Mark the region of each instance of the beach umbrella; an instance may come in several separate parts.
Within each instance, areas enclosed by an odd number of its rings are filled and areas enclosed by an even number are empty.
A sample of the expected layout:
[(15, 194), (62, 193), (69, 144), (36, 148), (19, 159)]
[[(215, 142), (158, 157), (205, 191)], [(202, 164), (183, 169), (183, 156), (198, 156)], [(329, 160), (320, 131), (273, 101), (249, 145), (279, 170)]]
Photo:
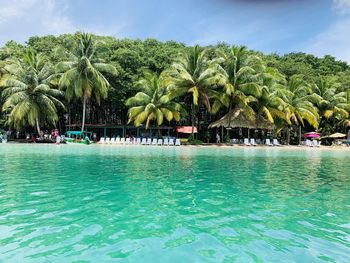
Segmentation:
[(341, 133), (335, 133), (331, 135), (330, 134), (329, 138), (342, 138), (346, 137), (346, 135)]
[(320, 137), (320, 133), (314, 132), (308, 132), (310, 133), (305, 133), (304, 136), (305, 140), (307, 138), (316, 139)]

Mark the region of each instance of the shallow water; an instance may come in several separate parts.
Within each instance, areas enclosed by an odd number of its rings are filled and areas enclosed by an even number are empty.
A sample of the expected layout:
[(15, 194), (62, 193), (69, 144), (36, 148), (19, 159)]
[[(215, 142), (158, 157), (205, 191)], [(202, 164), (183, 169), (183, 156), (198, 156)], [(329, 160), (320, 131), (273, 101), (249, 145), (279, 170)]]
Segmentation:
[(288, 150), (273, 148), (216, 148), (131, 146), (13, 145), (0, 145), (0, 262), (244, 262), (350, 262), (350, 151), (322, 151), (315, 149)]

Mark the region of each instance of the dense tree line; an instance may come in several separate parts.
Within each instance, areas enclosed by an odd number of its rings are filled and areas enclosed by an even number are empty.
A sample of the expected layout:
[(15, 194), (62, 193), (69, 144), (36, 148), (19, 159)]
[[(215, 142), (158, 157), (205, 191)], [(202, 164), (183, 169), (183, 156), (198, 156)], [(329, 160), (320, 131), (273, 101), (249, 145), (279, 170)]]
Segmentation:
[[(224, 43), (213, 46), (202, 47), (198, 46), (191, 47), (173, 41), (161, 42), (154, 39), (139, 40), (119, 39), (77, 33), (73, 35), (31, 37), (24, 46), (11, 40), (0, 49), (0, 80), (1, 90), (0, 104), (2, 111), (0, 117), (0, 127), (22, 130), (58, 127), (72, 123), (102, 123), (125, 124), (132, 121), (135, 125), (159, 125), (166, 121), (173, 125), (177, 123), (200, 126), (200, 138), (206, 137), (208, 123), (221, 117), (234, 108), (243, 108), (248, 112), (255, 112), (274, 123), (278, 130), (298, 131), (298, 127), (308, 127), (327, 133), (346, 130), (349, 124), (350, 98), (350, 68), (348, 64), (328, 55), (322, 58), (302, 53), (292, 53), (281, 56), (277, 54), (266, 54), (238, 46), (230, 46)], [(38, 121), (35, 112), (40, 111), (48, 113)], [(15, 104), (22, 102), (22, 106), (15, 108)]]

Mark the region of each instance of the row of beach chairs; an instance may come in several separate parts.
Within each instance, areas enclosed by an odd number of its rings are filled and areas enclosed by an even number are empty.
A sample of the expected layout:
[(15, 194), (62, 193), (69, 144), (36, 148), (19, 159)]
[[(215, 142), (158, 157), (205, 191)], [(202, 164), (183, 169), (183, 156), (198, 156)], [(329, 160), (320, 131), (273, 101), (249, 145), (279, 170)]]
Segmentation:
[(307, 146), (312, 147), (320, 147), (321, 145), (321, 141), (314, 140), (310, 141), (312, 140), (305, 140), (304, 144)]
[(107, 137), (108, 138), (101, 137), (100, 141), (98, 142), (101, 144), (113, 144), (132, 145), (132, 144), (139, 145), (156, 145), (163, 146), (161, 145), (168, 146), (180, 146), (181, 144), (180, 139), (165, 138), (163, 141), (163, 139), (149, 138), (132, 138), (134, 139), (126, 138), (118, 138), (120, 137), (115, 138), (111, 138)]
[[(270, 139), (266, 139), (264, 145), (269, 146), (281, 146), (281, 145), (278, 141), (277, 139), (273, 139), (271, 143), (271, 141)], [(256, 139), (252, 138), (250, 140), (247, 138), (245, 138), (243, 142), (244, 145), (247, 146), (256, 146), (258, 145), (255, 140)], [(238, 143), (238, 140), (233, 138), (232, 143)]]

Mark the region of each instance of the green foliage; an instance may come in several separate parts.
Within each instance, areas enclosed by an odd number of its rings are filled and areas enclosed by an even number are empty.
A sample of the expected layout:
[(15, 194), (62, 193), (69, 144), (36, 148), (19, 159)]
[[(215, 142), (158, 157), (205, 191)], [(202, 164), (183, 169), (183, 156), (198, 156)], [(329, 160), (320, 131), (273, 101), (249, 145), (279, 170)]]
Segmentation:
[(102, 99), (105, 99), (108, 94), (108, 89), (110, 85), (107, 79), (102, 73), (108, 73), (112, 75), (117, 75), (116, 69), (113, 65), (106, 63), (103, 59), (99, 57), (99, 49), (100, 47), (98, 42), (94, 40), (92, 35), (82, 33), (84, 34), (79, 34), (77, 40), (78, 44), (75, 49), (66, 52), (68, 60), (63, 62), (59, 62), (56, 67), (57, 72), (62, 73), (59, 80), (59, 86), (65, 90), (66, 98), (70, 101), (74, 98), (83, 98), (83, 110), (82, 131), (84, 131), (85, 117), (86, 105), (87, 101), (93, 94), (98, 105)]
[(7, 115), (7, 125), (16, 129), (20, 130), (28, 125), (37, 128), (38, 133), (40, 133), (40, 124), (50, 123), (54, 125), (58, 121), (57, 107), (65, 108), (63, 104), (59, 99), (64, 93), (52, 87), (53, 67), (42, 54), (36, 54), (33, 50), (27, 49), (20, 60), (8, 60), (4, 68), (7, 72), (6, 77), (2, 80), (1, 85), (3, 87), (2, 94), (4, 101), (2, 108), (3, 112)]
[[(68, 34), (54, 36), (30, 37), (25, 46), (10, 40), (0, 50), (0, 86), (8, 79), (21, 79), (13, 71), (19, 64), (30, 75), (28, 67), (34, 67), (33, 61), (24, 62), (28, 48), (38, 55), (45, 62), (37, 64), (51, 70), (55, 67), (57, 75), (52, 73), (46, 84), (52, 89), (59, 84), (65, 93), (67, 111), (70, 123), (78, 123), (81, 118), (91, 123), (108, 123), (125, 124), (130, 120), (136, 125), (153, 121), (161, 124), (162, 118), (154, 118), (150, 111), (144, 122), (130, 109), (141, 106), (145, 109), (152, 99), (164, 96), (168, 98), (168, 102), (180, 105), (182, 113), (185, 109), (193, 114), (189, 116), (181, 113), (181, 118), (172, 117), (172, 123), (179, 121), (184, 125), (190, 124), (201, 126), (199, 138), (209, 138), (206, 126), (211, 122), (221, 117), (235, 107), (242, 107), (249, 113), (258, 113), (275, 124), (278, 128), (294, 126), (312, 126), (323, 131), (343, 131), (350, 123), (350, 67), (346, 62), (340, 61), (331, 56), (320, 58), (305, 53), (292, 53), (281, 56), (276, 54), (265, 54), (239, 46), (231, 47), (224, 43), (206, 47), (189, 47), (173, 41), (161, 42), (154, 39), (136, 40), (97, 36), (78, 32), (74, 35)], [(34, 113), (19, 119), (10, 118), (10, 108), (6, 106), (6, 110), (0, 113), (0, 127), (6, 119), (8, 125), (24, 128), (32, 126)], [(135, 83), (148, 78), (144, 71), (153, 72), (152, 77), (159, 87), (151, 92), (145, 91), (145, 86), (135, 89)], [(64, 110), (58, 106), (56, 113), (38, 117), (41, 125), (55, 125), (56, 119), (63, 119)], [(7, 90), (0, 98), (0, 108), (10, 96)], [(141, 92), (146, 93), (149, 99), (136, 101), (135, 97)], [(79, 100), (83, 101), (84, 107), (75, 107)], [(170, 114), (166, 113), (162, 119), (171, 119)], [(134, 98), (136, 103), (132, 105), (129, 98)], [(158, 100), (154, 105), (161, 107)], [(35, 107), (30, 107), (31, 111), (35, 112)]]
[(198, 139), (195, 139), (193, 134), (191, 134), (188, 138), (188, 144), (193, 145), (202, 145), (203, 143), (204, 142)]
[(135, 84), (141, 90), (137, 94), (126, 101), (126, 105), (130, 107), (128, 112), (129, 122), (133, 122), (135, 126), (139, 126), (145, 122), (146, 124), (146, 128), (149, 128), (150, 122), (155, 119), (157, 126), (162, 125), (165, 118), (169, 122), (173, 120), (180, 121), (181, 117), (185, 114), (181, 105), (173, 101), (172, 100), (162, 78), (152, 73), (146, 72), (144, 78), (143, 78)]
[(223, 142), (226, 143), (230, 143), (230, 137), (227, 133), (224, 137), (224, 138)]

